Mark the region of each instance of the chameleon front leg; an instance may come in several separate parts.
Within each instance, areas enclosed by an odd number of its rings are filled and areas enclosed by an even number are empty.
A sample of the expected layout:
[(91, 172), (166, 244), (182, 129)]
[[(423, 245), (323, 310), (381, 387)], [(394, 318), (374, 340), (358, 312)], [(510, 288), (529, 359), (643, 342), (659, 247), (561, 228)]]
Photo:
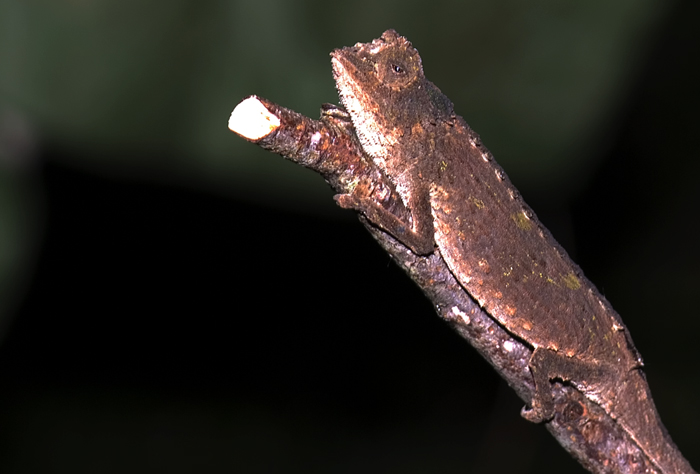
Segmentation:
[[(341, 207), (358, 211), (362, 213), (374, 224), (390, 234), (418, 255), (426, 255), (431, 253), (435, 250), (434, 232), (432, 226), (432, 220), (425, 222), (425, 220), (413, 218), (419, 225), (413, 226), (385, 208), (381, 204), (370, 198), (348, 194), (340, 194), (333, 197)], [(423, 200), (429, 207), (429, 201)]]

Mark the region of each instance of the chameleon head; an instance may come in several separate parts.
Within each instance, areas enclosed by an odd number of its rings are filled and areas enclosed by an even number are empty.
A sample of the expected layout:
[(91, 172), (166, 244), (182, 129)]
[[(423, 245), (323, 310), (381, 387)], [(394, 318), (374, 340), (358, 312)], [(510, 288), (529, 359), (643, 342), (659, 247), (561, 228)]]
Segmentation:
[(380, 38), (368, 43), (358, 43), (353, 46), (335, 50), (331, 53), (333, 73), (341, 102), (350, 115), (356, 132), (365, 151), (382, 166), (388, 149), (399, 140), (395, 117), (397, 112), (393, 96), (408, 88), (423, 76), (420, 57), (417, 52), (406, 39), (400, 36), (393, 30), (388, 30)]
[(393, 30), (388, 30), (380, 38), (368, 43), (358, 43), (353, 46), (336, 50), (331, 53), (334, 78), (341, 102), (351, 116), (355, 130), (365, 151), (382, 167), (389, 149), (396, 144), (402, 135), (406, 124), (414, 124), (452, 113), (451, 104), (434, 85), (425, 79), (419, 54), (406, 39)]

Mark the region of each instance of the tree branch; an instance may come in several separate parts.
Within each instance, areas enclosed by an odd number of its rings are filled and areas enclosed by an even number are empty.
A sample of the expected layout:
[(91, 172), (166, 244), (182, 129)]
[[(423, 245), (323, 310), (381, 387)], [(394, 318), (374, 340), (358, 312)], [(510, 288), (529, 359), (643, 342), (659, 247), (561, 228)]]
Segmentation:
[[(345, 112), (331, 105), (323, 106), (321, 121), (313, 120), (261, 98), (252, 96), (242, 101), (231, 116), (229, 128), (243, 137), (267, 150), (280, 154), (301, 165), (319, 172), (337, 193), (371, 198), (398, 216), (407, 216), (408, 212), (390, 181), (364, 154)], [(400, 267), (404, 269), (433, 303), (438, 314), (479, 352), (509, 384), (526, 404), (530, 404), (534, 394), (535, 386), (528, 364), (533, 350), (508, 333), (477, 304), (455, 279), (437, 250), (428, 256), (416, 255), (385, 231), (374, 226), (366, 216), (360, 215), (360, 220)], [(569, 385), (554, 382), (555, 417), (545, 425), (563, 447), (587, 469), (595, 473), (665, 473), (650, 460), (636, 440), (600, 407)], [(650, 401), (651, 395), (642, 373), (637, 371), (632, 383), (636, 393), (645, 393)], [(669, 440), (663, 447), (669, 457), (681, 457)], [(651, 417), (658, 417), (651, 403)], [(690, 466), (682, 472), (693, 472)]]

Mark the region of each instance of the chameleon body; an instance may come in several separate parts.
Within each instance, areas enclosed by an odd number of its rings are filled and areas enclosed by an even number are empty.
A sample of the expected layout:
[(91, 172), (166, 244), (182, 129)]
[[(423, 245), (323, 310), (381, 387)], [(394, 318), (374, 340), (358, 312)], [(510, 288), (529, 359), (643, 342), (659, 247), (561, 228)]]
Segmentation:
[(391, 29), (374, 41), (337, 50), (331, 54), (334, 77), (341, 101), (351, 118), (356, 133), (365, 152), (392, 181), (410, 214), (410, 218), (393, 214), (371, 199), (346, 194), (336, 197), (341, 206), (364, 212), (370, 220), (420, 255), (438, 251), (464, 289), (508, 331), (534, 349), (529, 365), (536, 388), (529, 407), (523, 409), (522, 416), (536, 423), (550, 419), (556, 414), (550, 387), (553, 379), (571, 384), (618, 421), (662, 472), (694, 472), (679, 452), (667, 448), (670, 441), (658, 417), (641, 372), (642, 362), (620, 317), (535, 216), (475, 132), (453, 110), (453, 104), (424, 76), (420, 56), (410, 43)]

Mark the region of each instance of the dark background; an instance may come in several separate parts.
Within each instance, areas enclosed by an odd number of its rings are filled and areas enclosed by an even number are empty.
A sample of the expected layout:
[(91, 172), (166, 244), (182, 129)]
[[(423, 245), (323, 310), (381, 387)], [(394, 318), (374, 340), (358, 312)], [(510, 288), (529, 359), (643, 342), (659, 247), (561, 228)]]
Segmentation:
[(561, 2), (514, 3), (378, 2), (340, 6), (318, 2), (215, 2), (7, 2), (0, 13), (0, 114), (0, 276), (4, 330), (0, 353), (0, 470), (4, 472), (582, 472), (544, 429), (519, 418), (521, 403), (480, 357), (437, 318), (429, 303), (371, 239), (350, 211), (337, 210), (322, 179), (242, 141), (224, 128), (228, 113), (244, 95), (255, 93), (314, 117), (322, 101), (335, 102), (328, 55), (332, 48), (370, 40), (391, 26), (412, 40), (422, 55), (427, 74), (455, 103), (456, 109), (480, 134), (536, 212), (621, 314), (646, 362), (648, 378), (664, 422), (686, 457), (699, 468), (697, 336), (700, 325), (696, 301), (700, 252), (698, 248), (698, 75), (697, 4), (689, 1), (597, 3), (574, 7)]

